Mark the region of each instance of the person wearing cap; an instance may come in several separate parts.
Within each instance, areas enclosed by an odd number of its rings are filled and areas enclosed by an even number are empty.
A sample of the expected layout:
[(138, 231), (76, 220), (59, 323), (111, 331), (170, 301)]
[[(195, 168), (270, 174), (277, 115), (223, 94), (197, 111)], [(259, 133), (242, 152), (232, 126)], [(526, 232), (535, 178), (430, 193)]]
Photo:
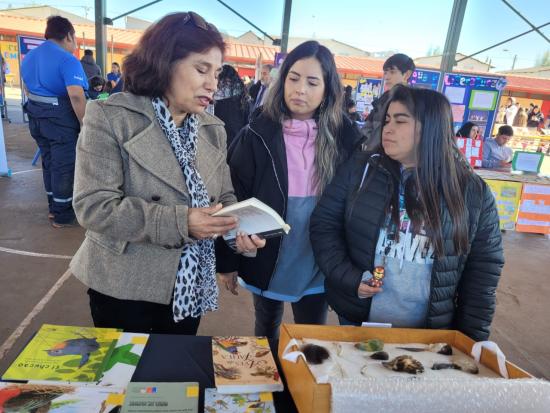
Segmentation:
[(84, 115), (86, 104), (85, 92), (88, 88), (87, 78), (80, 62), (73, 54), (77, 47), (74, 27), (68, 19), (60, 16), (52, 16), (48, 18), (45, 34), (46, 41), (29, 53), (22, 62), (21, 73), (27, 98), (25, 109), (28, 115), (30, 133), (37, 143), (41, 151), (43, 178), (49, 206), (49, 218), (54, 229), (76, 224), (72, 203), (76, 143)]

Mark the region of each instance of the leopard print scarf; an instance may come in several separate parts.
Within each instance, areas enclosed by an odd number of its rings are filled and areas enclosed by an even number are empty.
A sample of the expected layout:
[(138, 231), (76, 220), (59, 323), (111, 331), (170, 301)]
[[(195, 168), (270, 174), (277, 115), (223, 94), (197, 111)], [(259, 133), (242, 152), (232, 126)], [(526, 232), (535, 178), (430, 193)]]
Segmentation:
[[(198, 317), (203, 315), (208, 311), (214, 311), (218, 309), (218, 289), (216, 279), (214, 240), (207, 239), (185, 244), (180, 260), (176, 277), (173, 300), (173, 309), (174, 321), (178, 322), (187, 317)], [(152, 102), (158, 122), (169, 141), (176, 157), (182, 169), (185, 181), (191, 200), (190, 208), (210, 207), (207, 190), (196, 167), (196, 156), (198, 133), (198, 119), (196, 115), (188, 115), (181, 127), (177, 128), (169, 111), (162, 99), (154, 98)]]

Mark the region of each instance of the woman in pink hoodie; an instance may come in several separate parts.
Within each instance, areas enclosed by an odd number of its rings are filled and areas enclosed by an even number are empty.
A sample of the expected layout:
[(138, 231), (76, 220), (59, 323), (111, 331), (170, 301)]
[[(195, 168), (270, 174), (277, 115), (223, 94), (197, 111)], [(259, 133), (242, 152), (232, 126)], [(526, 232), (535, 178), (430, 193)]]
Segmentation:
[(256, 197), (276, 210), (292, 228), (289, 234), (281, 238), (267, 239), (266, 247), (253, 258), (235, 255), (228, 251), (216, 264), (227, 289), (237, 294), (237, 282), (252, 292), (256, 316), (255, 336), (278, 337), (285, 302), (291, 302), (295, 323), (322, 324), (326, 322), (327, 305), (324, 293), (324, 277), (315, 263), (309, 237), (309, 219), (320, 195), (333, 176), (339, 164), (347, 160), (360, 143), (361, 136), (355, 125), (344, 114), (342, 108), (342, 88), (331, 51), (315, 41), (308, 41), (295, 48), (287, 57), (281, 67), (278, 78), (269, 90), (264, 106), (256, 110), (248, 127), (244, 128), (228, 150), (228, 161), (236, 194), (239, 200)]

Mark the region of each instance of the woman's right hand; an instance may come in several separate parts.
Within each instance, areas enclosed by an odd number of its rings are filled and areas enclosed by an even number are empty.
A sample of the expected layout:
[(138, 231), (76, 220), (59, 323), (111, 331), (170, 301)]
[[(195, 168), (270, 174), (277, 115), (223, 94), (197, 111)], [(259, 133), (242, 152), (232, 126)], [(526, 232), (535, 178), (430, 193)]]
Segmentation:
[(372, 287), (367, 284), (363, 282), (361, 282), (358, 289), (358, 294), (359, 298), (369, 298), (380, 292), (384, 290), (380, 287)]
[(217, 204), (216, 206), (203, 208), (188, 208), (188, 234), (193, 238), (202, 240), (223, 235), (227, 232), (237, 227), (237, 218), (233, 217), (214, 217), (210, 216), (223, 208), (222, 204)]

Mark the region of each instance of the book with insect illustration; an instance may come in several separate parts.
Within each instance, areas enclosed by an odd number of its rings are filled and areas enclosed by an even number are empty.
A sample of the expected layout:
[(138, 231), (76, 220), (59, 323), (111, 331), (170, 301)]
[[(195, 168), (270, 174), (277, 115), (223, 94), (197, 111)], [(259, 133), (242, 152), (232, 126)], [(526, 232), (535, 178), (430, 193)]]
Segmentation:
[(44, 324), (21, 352), (1, 378), (5, 380), (47, 380), (69, 382), (94, 382), (99, 380), (107, 362), (110, 358), (120, 333), (117, 329), (107, 328), (79, 327)]
[(212, 337), (212, 347), (215, 382), (218, 393), (225, 394), (242, 394), (264, 392), (283, 391), (284, 388), (266, 337), (225, 336), (225, 337)]

